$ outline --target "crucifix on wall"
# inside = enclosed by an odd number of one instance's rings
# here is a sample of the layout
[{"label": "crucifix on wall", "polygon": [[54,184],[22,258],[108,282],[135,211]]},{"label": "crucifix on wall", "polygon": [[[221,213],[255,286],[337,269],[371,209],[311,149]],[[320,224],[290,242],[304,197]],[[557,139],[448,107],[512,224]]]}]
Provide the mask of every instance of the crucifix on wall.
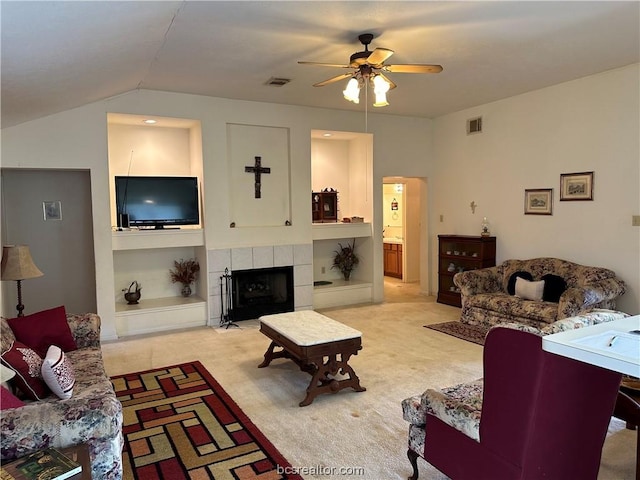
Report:
[{"label": "crucifix on wall", "polygon": [[261,198],[261,174],[270,174],[270,168],[266,167],[262,167],[261,162],[261,156],[256,156],[254,166],[245,166],[245,172],[250,173],[254,173],[255,183],[255,189],[254,198]]}]

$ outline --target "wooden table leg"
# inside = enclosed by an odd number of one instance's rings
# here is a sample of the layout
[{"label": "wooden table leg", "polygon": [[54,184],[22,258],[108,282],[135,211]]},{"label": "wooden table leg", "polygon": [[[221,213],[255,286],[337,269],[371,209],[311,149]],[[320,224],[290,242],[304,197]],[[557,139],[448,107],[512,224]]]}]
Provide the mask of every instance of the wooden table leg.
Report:
[{"label": "wooden table leg", "polygon": [[290,354],[284,349],[277,351],[273,351],[277,347],[283,348],[274,341],[272,341],[264,355],[264,359],[262,363],[257,368],[262,368],[266,367],[270,364],[273,359],[282,358],[292,358]]},{"label": "wooden table leg", "polygon": [[[348,360],[353,353],[343,353],[324,356],[320,356],[310,359],[310,363],[315,364],[316,368],[306,392],[306,398],[298,404],[301,407],[310,405],[317,396],[323,393],[335,393],[345,388],[351,387],[358,392],[366,391],[366,388],[362,387],[358,377],[352,367],[348,365]],[[339,373],[343,375],[348,375],[348,379],[343,379],[339,380],[333,377]]]}]

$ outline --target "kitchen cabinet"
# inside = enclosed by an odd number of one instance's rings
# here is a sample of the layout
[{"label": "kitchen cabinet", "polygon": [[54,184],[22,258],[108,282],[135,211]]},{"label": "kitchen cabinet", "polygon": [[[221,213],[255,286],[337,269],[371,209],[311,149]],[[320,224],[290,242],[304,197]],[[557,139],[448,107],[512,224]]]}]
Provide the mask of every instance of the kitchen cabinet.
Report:
[{"label": "kitchen cabinet", "polygon": [[384,275],[398,278],[402,278],[402,244],[398,243],[390,243],[384,242]]}]

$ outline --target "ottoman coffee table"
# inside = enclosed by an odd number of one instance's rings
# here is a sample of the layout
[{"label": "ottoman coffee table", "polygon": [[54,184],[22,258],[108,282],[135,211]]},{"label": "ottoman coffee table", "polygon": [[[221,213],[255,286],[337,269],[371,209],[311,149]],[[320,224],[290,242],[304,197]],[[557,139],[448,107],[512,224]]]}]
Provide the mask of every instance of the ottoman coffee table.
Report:
[{"label": "ottoman coffee table", "polygon": [[[306,396],[299,406],[306,406],[311,404],[317,395],[324,393],[335,393],[345,388],[351,387],[357,392],[365,391],[353,369],[348,363],[350,357],[362,349],[360,332],[314,311],[306,310],[259,317],[260,331],[272,341],[264,355],[264,360],[258,368],[267,367],[274,358],[290,358],[304,371],[311,374],[312,378],[306,392]],[[340,378],[335,376],[340,373]]]}]

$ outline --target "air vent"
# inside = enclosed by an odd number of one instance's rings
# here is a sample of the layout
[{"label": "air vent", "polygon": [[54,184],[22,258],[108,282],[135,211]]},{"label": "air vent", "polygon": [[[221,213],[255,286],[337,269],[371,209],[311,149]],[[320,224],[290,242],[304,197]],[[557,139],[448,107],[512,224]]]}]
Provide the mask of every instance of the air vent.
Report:
[{"label": "air vent", "polygon": [[266,83],[265,81],[265,85],[280,87],[285,85],[291,81],[290,79],[283,78],[271,77]]},{"label": "air vent", "polygon": [[477,118],[468,119],[467,122],[467,135],[479,133],[482,133],[482,117],[475,117]]}]

